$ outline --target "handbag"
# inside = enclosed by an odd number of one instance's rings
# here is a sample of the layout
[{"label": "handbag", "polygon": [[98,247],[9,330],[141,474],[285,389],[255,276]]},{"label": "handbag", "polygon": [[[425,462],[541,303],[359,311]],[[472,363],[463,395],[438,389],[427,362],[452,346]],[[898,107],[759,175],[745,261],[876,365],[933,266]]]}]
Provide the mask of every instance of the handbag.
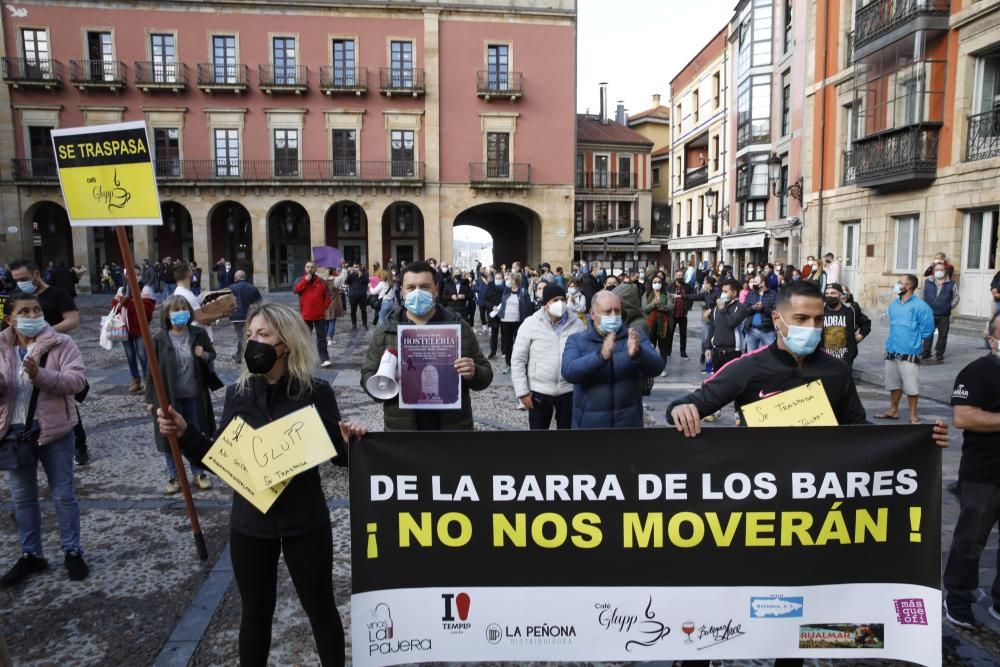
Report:
[{"label": "handbag", "polygon": [[128,331],[124,319],[122,315],[120,306],[113,306],[109,314],[101,318],[101,331],[99,341],[100,346],[106,350],[110,351],[113,347],[114,342],[128,340]]},{"label": "handbag", "polygon": [[[39,387],[34,387],[30,397],[23,430],[16,432],[9,431],[0,442],[0,470],[14,471],[21,467],[34,465],[37,461],[38,432],[29,430],[33,423],[39,396]],[[45,353],[39,362],[39,367],[43,366],[49,353]]]}]

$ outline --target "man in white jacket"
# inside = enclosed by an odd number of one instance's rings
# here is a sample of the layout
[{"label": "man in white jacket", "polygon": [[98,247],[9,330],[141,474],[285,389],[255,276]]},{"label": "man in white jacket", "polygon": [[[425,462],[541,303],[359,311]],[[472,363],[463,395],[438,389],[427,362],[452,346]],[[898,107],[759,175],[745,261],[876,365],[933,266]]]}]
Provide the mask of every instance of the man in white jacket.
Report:
[{"label": "man in white jacket", "polygon": [[573,401],[573,385],[564,380],[561,373],[563,351],[569,337],[586,329],[583,321],[567,308],[565,289],[554,283],[546,283],[542,296],[542,307],[521,324],[514,343],[511,358],[511,375],[515,392],[520,402],[529,412],[529,427],[533,430],[548,430],[554,413],[557,429],[569,429],[571,425]]}]

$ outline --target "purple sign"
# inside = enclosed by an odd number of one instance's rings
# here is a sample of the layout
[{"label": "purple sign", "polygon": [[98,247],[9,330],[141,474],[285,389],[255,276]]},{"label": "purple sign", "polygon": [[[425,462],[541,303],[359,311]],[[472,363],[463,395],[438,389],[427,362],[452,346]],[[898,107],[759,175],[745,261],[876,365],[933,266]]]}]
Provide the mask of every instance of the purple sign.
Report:
[{"label": "purple sign", "polygon": [[923,599],[919,598],[908,598],[906,599],[895,599],[894,602],[898,623],[905,625],[928,625],[927,617]]},{"label": "purple sign", "polygon": [[337,248],[326,246],[312,247],[313,256],[313,260],[320,268],[332,268],[339,269],[342,263],[343,259],[341,252]]}]

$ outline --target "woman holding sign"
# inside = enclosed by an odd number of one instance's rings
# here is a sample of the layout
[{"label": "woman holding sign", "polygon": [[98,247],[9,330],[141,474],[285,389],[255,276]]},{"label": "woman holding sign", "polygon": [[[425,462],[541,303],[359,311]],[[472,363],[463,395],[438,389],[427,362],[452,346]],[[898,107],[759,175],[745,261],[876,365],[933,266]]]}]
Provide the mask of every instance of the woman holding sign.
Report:
[{"label": "woman holding sign", "polygon": [[[230,544],[233,568],[242,603],[239,649],[241,665],[266,665],[270,647],[272,619],[276,603],[278,557],[282,553],[300,600],[313,630],[318,652],[322,665],[345,665],[344,629],[335,604],[332,576],[333,549],[331,524],[318,467],[313,467],[291,478],[265,514],[238,492],[233,498]],[[251,307],[247,316],[245,368],[238,382],[227,388],[223,414],[214,438],[210,440],[196,429],[189,429],[186,420],[172,408],[168,416],[159,410],[159,429],[165,435],[176,434],[187,458],[199,463],[236,418],[255,430],[305,408],[315,407],[337,452],[334,462],[347,465],[346,441],[364,436],[367,431],[354,423],[342,422],[333,389],[328,383],[312,375],[319,362],[311,336],[298,312],[282,304],[258,303]]]}]

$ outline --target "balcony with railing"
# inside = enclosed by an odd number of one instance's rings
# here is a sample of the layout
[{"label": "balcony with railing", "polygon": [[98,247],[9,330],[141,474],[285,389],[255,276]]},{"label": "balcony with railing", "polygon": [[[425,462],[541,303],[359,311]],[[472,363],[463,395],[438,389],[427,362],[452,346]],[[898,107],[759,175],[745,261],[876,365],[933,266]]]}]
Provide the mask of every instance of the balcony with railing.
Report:
[{"label": "balcony with railing", "polygon": [[116,92],[124,88],[127,80],[126,67],[123,62],[111,60],[70,60],[70,83],[81,90],[107,90]]},{"label": "balcony with railing", "polygon": [[843,151],[842,160],[842,170],[841,185],[850,185],[856,183],[856,167],[854,161],[854,156],[852,151]]},{"label": "balcony with railing", "polygon": [[[582,235],[604,233],[615,231],[617,230],[616,223],[610,220],[591,220],[577,221],[575,230],[577,235]],[[628,229],[630,225],[626,225],[623,229]]]},{"label": "balcony with railing", "polygon": [[31,158],[27,159],[12,159],[12,170],[14,181],[56,181],[58,176],[56,165],[54,158]]},{"label": "balcony with railing", "polygon": [[854,141],[851,153],[851,162],[854,166],[856,184],[862,187],[879,188],[919,187],[929,184],[936,176],[940,124],[927,124],[889,130]]},{"label": "balcony with railing", "polygon": [[361,67],[321,66],[320,71],[320,91],[329,96],[346,94],[360,96],[367,92],[367,68]]},{"label": "balcony with railing", "polygon": [[288,159],[266,160],[184,160],[168,158],[154,160],[154,166],[157,177],[161,182],[249,182],[281,180],[352,184],[361,183],[383,184],[422,183],[424,179],[424,163],[419,161],[298,160]]},{"label": "balcony with railing", "polygon": [[613,190],[628,191],[637,189],[637,173],[631,172],[617,172],[596,171],[592,172],[576,172],[576,188],[584,190]]},{"label": "balcony with railing", "polygon": [[685,190],[705,184],[708,182],[708,167],[706,166],[686,170],[684,177],[684,181],[683,185]]},{"label": "balcony with railing", "polygon": [[248,89],[249,67],[245,65],[232,63],[201,63],[197,65],[198,74],[197,79],[198,89],[209,94],[216,92],[226,92],[243,93]]},{"label": "balcony with railing", "polygon": [[279,93],[293,93],[299,96],[308,90],[308,68],[303,65],[259,65],[258,72],[259,85],[262,92],[269,95]]},{"label": "balcony with railing", "polygon": [[966,161],[972,161],[1000,157],[1000,109],[995,109],[990,111],[970,116],[968,120],[968,129]]},{"label": "balcony with railing", "polygon": [[57,60],[32,58],[2,57],[2,64],[3,80],[13,88],[39,88],[50,90],[62,87],[64,73],[64,64]]},{"label": "balcony with railing", "polygon": [[866,4],[859,4],[855,16],[855,30],[853,46],[855,59],[864,57],[912,33],[927,30],[948,30],[950,7],[950,0],[872,0]]},{"label": "balcony with railing", "polygon": [[425,71],[421,68],[409,68],[381,67],[380,72],[380,92],[388,97],[395,95],[410,95],[417,98],[425,93]]},{"label": "balcony with railing", "polygon": [[853,64],[855,31],[850,31],[845,33],[844,44],[844,51],[845,59],[843,66],[845,69],[850,67]]},{"label": "balcony with railing", "polygon": [[472,162],[470,166],[470,183],[472,187],[485,188],[507,188],[522,189],[531,186],[531,163],[485,162]]},{"label": "balcony with railing", "polygon": [[179,93],[186,90],[188,82],[188,68],[186,64],[172,61],[135,61],[135,86],[146,93],[161,90]]},{"label": "balcony with railing", "polygon": [[515,101],[524,95],[524,80],[523,73],[519,72],[493,71],[477,71],[477,95],[487,101],[493,98],[507,99]]}]

